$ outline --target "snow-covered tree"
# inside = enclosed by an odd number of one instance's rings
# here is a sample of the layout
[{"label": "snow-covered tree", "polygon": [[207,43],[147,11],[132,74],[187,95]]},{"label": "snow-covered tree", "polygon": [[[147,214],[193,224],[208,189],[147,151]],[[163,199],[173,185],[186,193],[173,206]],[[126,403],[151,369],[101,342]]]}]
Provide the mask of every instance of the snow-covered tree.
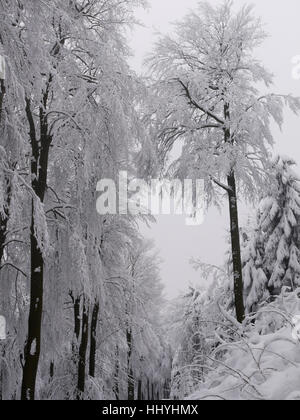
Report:
[{"label": "snow-covered tree", "polygon": [[[1,396],[6,399],[19,398],[21,389],[21,399],[48,398],[53,399],[116,398],[114,372],[119,369],[121,397],[127,392],[128,346],[126,322],[127,316],[125,302],[143,296],[144,285],[137,283],[134,294],[126,260],[140,238],[135,219],[131,217],[99,216],[96,211],[96,185],[100,178],[117,179],[120,169],[135,171],[130,154],[138,142],[139,119],[136,105],[140,99],[140,83],[127,64],[128,49],[124,35],[125,28],[133,22],[133,8],[141,2],[133,0],[76,0],[68,2],[31,0],[12,2],[4,0],[0,6],[0,55],[5,57],[6,77],[4,86],[1,79],[0,229],[1,271],[1,308],[6,314],[9,336],[1,351]],[[147,311],[142,319],[150,327],[144,332],[157,342],[163,341]],[[152,264],[153,290],[146,305],[151,306],[161,293],[155,289],[156,270]],[[157,359],[153,349],[147,348],[147,357]],[[143,375],[141,362],[138,375]]]},{"label": "snow-covered tree", "polygon": [[[222,341],[222,335],[225,331],[228,333],[220,307],[222,305],[227,308],[232,299],[227,287],[229,280],[226,270],[196,260],[192,262],[195,269],[200,271],[198,272],[202,282],[195,286],[191,286],[188,292],[171,302],[168,317],[167,315],[169,329],[168,331],[174,355],[173,357],[172,370],[171,397],[175,399],[183,399],[192,393],[200,384],[208,373],[207,357]],[[234,335],[233,331],[228,332]]]},{"label": "snow-covered tree", "polygon": [[[171,174],[205,179],[208,198],[214,198],[214,187],[219,187],[227,194],[229,205],[236,318],[242,323],[244,316],[243,287],[238,210],[238,190],[247,197],[254,197],[257,193],[257,189],[266,185],[269,165],[269,150],[273,143],[270,123],[273,118],[281,127],[283,120],[283,106],[287,103],[294,112],[299,112],[300,100],[290,96],[282,96],[269,93],[269,88],[272,84],[272,76],[253,55],[253,51],[266,38],[260,21],[253,16],[252,7],[247,6],[236,12],[231,1],[225,1],[220,6],[214,7],[207,2],[199,4],[198,8],[175,26],[176,31],[174,36],[165,36],[160,39],[154,53],[149,62],[155,79],[152,87],[155,91],[150,121],[157,133],[159,157],[163,161],[169,157],[175,143],[180,140],[183,148],[180,158],[172,166]],[[258,86],[266,86],[266,93],[261,93]]]},{"label": "snow-covered tree", "polygon": [[130,250],[126,259],[127,265],[127,276],[129,276],[131,287],[130,291],[127,295],[125,312],[127,320],[126,323],[126,334],[128,353],[128,400],[136,399],[137,394],[145,395],[144,399],[161,399],[163,396],[164,387],[169,378],[170,366],[170,362],[167,343],[162,338],[162,325],[161,318],[164,301],[162,295],[163,288],[161,282],[159,271],[159,259],[155,251],[151,242],[137,241],[134,248]]},{"label": "snow-covered tree", "polygon": [[243,253],[244,269],[245,295],[247,310],[251,312],[257,304],[263,302],[271,296],[280,294],[283,287],[289,287],[291,291],[297,289],[300,285],[300,238],[299,234],[300,214],[300,181],[293,169],[295,163],[291,158],[277,157],[273,166],[274,182],[273,186],[262,200],[260,204],[257,216],[257,223],[254,230],[249,236],[247,245]]},{"label": "snow-covered tree", "polygon": [[253,312],[257,307],[258,302],[265,301],[267,300],[269,296],[267,288],[268,280],[264,268],[264,252],[262,236],[259,228],[252,231],[243,233],[242,252],[243,273],[244,279],[244,299],[247,314]]},{"label": "snow-covered tree", "polygon": [[273,194],[267,196],[262,202],[261,206],[260,225],[265,233],[265,266],[269,282],[268,285],[271,294],[275,293],[280,290],[283,286],[287,286],[294,290],[300,286],[300,238],[299,234],[300,214],[300,178],[294,173],[293,168],[296,164],[292,159],[279,157],[275,163],[274,168],[276,180],[275,188]]}]

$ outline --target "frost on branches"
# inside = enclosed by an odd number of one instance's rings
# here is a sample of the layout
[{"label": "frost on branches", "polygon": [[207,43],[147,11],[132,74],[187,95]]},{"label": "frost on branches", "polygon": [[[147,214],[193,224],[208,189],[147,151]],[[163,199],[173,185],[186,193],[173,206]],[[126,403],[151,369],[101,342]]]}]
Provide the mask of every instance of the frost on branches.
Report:
[{"label": "frost on branches", "polygon": [[[175,356],[173,360],[172,395],[177,398],[229,400],[260,400],[277,399],[298,400],[300,396],[299,378],[300,366],[299,352],[300,276],[300,242],[299,238],[300,204],[300,179],[294,171],[295,161],[285,157],[277,157],[272,166],[273,186],[261,201],[257,212],[256,223],[242,230],[242,253],[244,284],[244,298],[247,315],[242,326],[237,325],[232,313],[232,287],[229,280],[231,268],[227,272],[221,268],[213,267],[194,261],[195,268],[200,268],[201,281],[209,279],[213,287],[201,289],[183,297],[184,307],[177,304],[176,319],[181,319],[182,325],[177,341],[173,342]],[[200,337],[201,350],[196,349],[195,340]],[[178,321],[173,325],[178,329]]]},{"label": "frost on branches", "polygon": [[[272,93],[273,77],[254,56],[254,50],[263,43],[266,36],[261,23],[254,15],[252,6],[245,6],[236,12],[231,1],[226,1],[214,8],[209,2],[200,3],[195,11],[189,13],[182,21],[175,24],[175,34],[161,37],[149,61],[149,65],[153,79],[151,88],[154,93],[149,112],[149,125],[155,134],[159,161],[169,176],[178,177],[203,178],[206,182],[206,195],[208,203],[217,202],[221,194],[226,194],[230,210],[230,228],[232,255],[234,300],[237,319],[242,323],[245,313],[243,298],[243,279],[240,240],[238,202],[239,195],[243,195],[247,199],[253,199],[268,183],[271,151],[274,141],[271,126],[273,120],[280,128],[283,123],[283,108],[287,105],[296,115],[300,109],[300,99],[292,96]],[[179,158],[175,162],[171,158],[174,147],[179,141],[182,151]]]},{"label": "frost on branches", "polygon": [[[290,159],[280,158],[272,162],[273,122],[282,127],[285,105],[296,115],[300,109],[300,98],[272,92],[273,77],[252,54],[266,37],[260,20],[255,18],[252,7],[245,6],[237,12],[230,0],[216,7],[204,2],[175,26],[175,34],[160,38],[150,60],[150,76],[147,80],[137,76],[128,63],[130,52],[126,39],[127,30],[136,23],[135,8],[147,5],[144,0],[0,0],[0,317],[5,316],[7,331],[5,340],[0,340],[0,400],[151,400],[188,398],[205,399],[300,399],[299,369],[300,205],[300,184]],[[126,171],[133,177],[204,178],[207,203],[222,206],[225,195],[230,212],[231,259],[229,269],[193,261],[202,284],[193,286],[172,303],[164,298],[159,257],[152,244],[141,236],[140,224],[154,221],[148,216],[98,215],[96,211],[96,186],[100,179],[118,180],[120,171]],[[256,224],[240,231],[238,201],[240,196],[255,202],[261,199]],[[180,146],[179,159],[173,160],[175,144]]]},{"label": "frost on branches", "polygon": [[[96,211],[96,184],[100,178],[117,178],[119,171],[127,170],[134,174],[139,170],[134,163],[133,155],[136,150],[144,151],[139,139],[144,137],[139,112],[144,91],[143,83],[128,66],[129,49],[124,34],[135,21],[134,9],[145,2],[137,0],[73,0],[66,2],[58,0],[2,0],[0,4],[0,271],[1,280],[0,314],[4,313],[7,321],[7,340],[0,343],[0,399],[138,399],[165,397],[170,375],[170,357],[159,319],[162,304],[162,291],[158,269],[159,263],[151,246],[144,244],[139,232],[137,219],[129,217],[99,217]],[[132,260],[138,257],[140,262],[131,270]]]}]

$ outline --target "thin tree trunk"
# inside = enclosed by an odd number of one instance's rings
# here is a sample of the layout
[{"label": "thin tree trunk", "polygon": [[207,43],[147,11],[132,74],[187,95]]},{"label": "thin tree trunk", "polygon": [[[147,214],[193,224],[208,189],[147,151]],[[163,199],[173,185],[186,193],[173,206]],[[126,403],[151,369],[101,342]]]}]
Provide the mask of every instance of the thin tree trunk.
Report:
[{"label": "thin tree trunk", "polygon": [[138,383],[138,401],[139,401],[143,400],[142,389],[142,380],[139,380]]},{"label": "thin tree trunk", "polygon": [[4,214],[0,214],[0,267],[1,265],[2,260],[4,253],[5,246],[7,235],[7,227],[9,219],[10,208],[11,198],[11,183],[10,179],[6,177],[6,197],[7,201],[4,207]]},{"label": "thin tree trunk", "polygon": [[99,310],[99,302],[95,302],[92,314],[91,326],[90,343],[90,348],[89,369],[89,374],[91,377],[95,377],[96,354],[97,342],[96,336],[97,334],[97,329]]},{"label": "thin tree trunk", "polygon": [[[7,227],[9,215],[10,200],[11,194],[11,188],[9,179],[7,179],[7,185],[6,190],[7,202],[5,207],[4,208],[4,215],[0,214],[0,267],[3,256],[4,252],[4,248],[6,240],[7,232]],[[2,123],[3,103],[6,91],[5,88],[4,80],[0,79],[0,124]]]},{"label": "thin tree trunk", "polygon": [[81,324],[80,319],[80,297],[76,298],[74,305],[74,331],[77,342],[79,341],[80,331]]},{"label": "thin tree trunk", "polygon": [[150,385],[150,381],[148,377],[147,382],[147,386],[148,400],[150,401],[151,400]]},{"label": "thin tree trunk", "polygon": [[114,385],[114,391],[116,398],[117,402],[120,398],[119,391],[119,373],[120,369],[119,352],[119,348],[117,345],[115,353],[116,360],[115,362],[115,366]]},{"label": "thin tree trunk", "polygon": [[88,305],[84,298],[83,305],[83,309],[82,307],[83,312],[82,323],[81,336],[81,340],[79,348],[79,353],[78,374],[78,392],[77,399],[81,401],[84,397],[85,388],[86,370],[86,357],[88,344],[89,310]]},{"label": "thin tree trunk", "polygon": [[1,124],[3,108],[3,103],[6,92],[5,84],[3,79],[0,79],[0,122]]},{"label": "thin tree trunk", "polygon": [[135,393],[134,378],[132,364],[132,344],[133,346],[132,339],[132,333],[131,328],[127,329],[127,335],[128,355],[128,367],[127,365],[128,373],[128,400],[132,402],[135,398]]},{"label": "thin tree trunk", "polygon": [[[238,209],[237,195],[235,175],[234,169],[232,168],[227,178],[228,186],[229,211],[230,215],[230,231],[231,235],[232,257],[233,266],[234,286],[236,317],[239,323],[243,323],[245,316],[245,309],[243,297],[243,279],[241,255]],[[224,116],[228,126],[224,130],[224,135],[225,143],[230,143],[233,145],[235,140],[231,134],[230,125],[230,107],[227,102],[224,106]]]},{"label": "thin tree trunk", "polygon": [[71,290],[70,295],[73,303],[74,317],[74,337],[72,345],[72,351],[74,360],[78,359],[77,358],[78,351],[78,347],[80,332],[81,325],[80,314],[80,302],[81,300],[79,296],[75,298]]}]

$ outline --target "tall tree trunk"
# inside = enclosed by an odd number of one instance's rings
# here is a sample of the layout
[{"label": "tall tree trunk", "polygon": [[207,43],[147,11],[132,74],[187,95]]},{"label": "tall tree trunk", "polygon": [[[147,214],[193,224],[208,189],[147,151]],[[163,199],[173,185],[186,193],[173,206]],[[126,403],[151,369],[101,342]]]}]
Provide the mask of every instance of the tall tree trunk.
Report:
[{"label": "tall tree trunk", "polygon": [[30,305],[28,328],[28,336],[24,351],[25,363],[23,369],[23,376],[21,398],[23,400],[35,400],[35,391],[36,379],[40,354],[41,342],[41,329],[43,300],[43,279],[44,263],[42,253],[38,246],[34,231],[34,217],[32,214],[31,233],[31,282]]},{"label": "tall tree trunk", "polygon": [[[245,316],[245,309],[243,297],[243,279],[241,255],[238,209],[237,195],[235,175],[233,166],[227,178],[230,220],[231,243],[232,249],[233,272],[234,280],[234,291],[236,315],[238,322],[243,323]],[[225,143],[230,143],[234,145],[235,140],[232,135],[230,128],[230,107],[228,103],[225,103],[224,108],[224,115],[227,126],[224,130],[224,137]]]},{"label": "tall tree trunk", "polygon": [[132,364],[132,351],[133,347],[132,338],[132,331],[129,327],[127,330],[127,334],[128,356],[127,365],[128,385],[128,400],[132,402],[135,398],[135,393],[134,378]]},{"label": "tall tree trunk", "polygon": [[[32,214],[30,238],[31,248],[31,259],[30,304],[28,324],[28,335],[24,350],[24,360],[21,397],[22,400],[34,400],[37,374],[39,362],[41,345],[41,330],[43,306],[44,259],[42,250],[40,249],[35,235],[34,200],[32,200]],[[32,183],[32,187],[38,199],[43,203],[45,196],[47,185],[47,180],[49,153],[52,137],[48,135],[48,128],[47,117],[45,111],[47,104],[48,93],[44,95],[43,104],[44,106],[40,108],[40,140],[38,141],[36,134],[36,129],[29,99],[26,99],[26,113],[29,124],[30,131],[29,132],[32,151],[31,167]]]},{"label": "tall tree trunk", "polygon": [[236,315],[238,322],[243,323],[245,316],[245,309],[243,297],[243,288],[242,265],[241,256],[240,239],[240,235],[238,213],[238,209],[236,189],[235,175],[233,170],[228,177],[228,186],[230,187],[230,191],[228,192],[229,198],[230,222],[231,235],[232,253],[233,266],[234,284],[235,305],[236,311]]},{"label": "tall tree trunk", "polygon": [[91,377],[95,377],[96,354],[97,342],[96,336],[97,334],[97,329],[99,310],[99,302],[97,301],[94,305],[94,307],[92,313],[91,325],[90,344],[90,348],[89,369],[89,374]]},{"label": "tall tree trunk", "polygon": [[81,401],[84,397],[85,388],[86,370],[86,357],[88,344],[89,320],[89,308],[87,303],[85,299],[83,301],[83,305],[82,312],[83,310],[82,323],[81,336],[81,340],[79,348],[79,352],[78,375],[78,392],[77,399]]}]

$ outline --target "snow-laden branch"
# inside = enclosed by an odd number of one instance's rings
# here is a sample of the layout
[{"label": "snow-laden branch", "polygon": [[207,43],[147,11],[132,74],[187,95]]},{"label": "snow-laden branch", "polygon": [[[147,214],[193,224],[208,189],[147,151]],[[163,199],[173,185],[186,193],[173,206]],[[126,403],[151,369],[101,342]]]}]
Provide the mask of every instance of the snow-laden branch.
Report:
[{"label": "snow-laden branch", "polygon": [[189,100],[191,105],[192,105],[196,108],[201,111],[209,117],[213,119],[220,124],[224,126],[225,122],[214,114],[211,111],[204,108],[194,99],[193,98],[188,87],[182,80],[178,78],[179,79],[173,79],[175,80],[179,82],[179,83],[183,88],[186,96]]}]

